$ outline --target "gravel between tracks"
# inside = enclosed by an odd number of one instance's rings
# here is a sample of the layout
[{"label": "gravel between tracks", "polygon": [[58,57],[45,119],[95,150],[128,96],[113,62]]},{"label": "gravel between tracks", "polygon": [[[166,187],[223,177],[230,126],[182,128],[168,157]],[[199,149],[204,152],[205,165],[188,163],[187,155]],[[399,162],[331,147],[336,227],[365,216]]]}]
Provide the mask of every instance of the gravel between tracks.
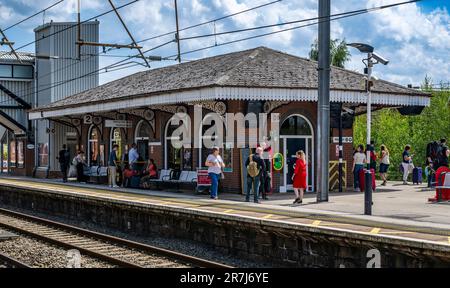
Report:
[{"label": "gravel between tracks", "polygon": [[45,218],[56,221],[98,232],[122,238],[155,246],[201,258],[207,259],[232,266],[246,268],[266,268],[273,267],[266,263],[249,261],[230,254],[226,255],[224,252],[209,245],[203,244],[190,240],[170,238],[165,238],[157,236],[141,237],[127,234],[119,231],[97,226],[83,221],[76,221],[44,214],[16,208],[0,205],[2,207],[27,214]]},{"label": "gravel between tracks", "polygon": [[[21,237],[0,241],[0,252],[14,258],[35,268],[66,268],[68,261],[67,254],[67,250],[60,248],[33,238],[16,233]],[[115,267],[110,264],[94,259],[90,257],[81,255],[81,268],[111,268]]]}]

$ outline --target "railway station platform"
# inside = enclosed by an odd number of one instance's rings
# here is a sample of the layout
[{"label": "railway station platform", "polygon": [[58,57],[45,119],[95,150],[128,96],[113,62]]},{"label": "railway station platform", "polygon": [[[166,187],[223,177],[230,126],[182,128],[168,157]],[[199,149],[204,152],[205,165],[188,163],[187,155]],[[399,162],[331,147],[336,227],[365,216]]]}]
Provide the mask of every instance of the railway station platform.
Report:
[{"label": "railway station platform", "polygon": [[[121,229],[152,233],[157,231],[171,237],[182,237],[200,241],[209,241],[220,249],[232,253],[240,253],[245,257],[261,259],[267,256],[289,266],[321,267],[326,262],[332,266],[361,267],[371,248],[379,249],[385,257],[381,259],[385,267],[450,267],[450,202],[428,203],[427,199],[435,193],[424,185],[403,185],[396,181],[377,189],[373,196],[373,216],[363,215],[364,194],[360,192],[330,193],[330,202],[316,203],[315,194],[306,194],[302,205],[293,205],[293,193],[274,194],[259,204],[244,202],[244,195],[222,194],[219,200],[212,200],[206,195],[123,188],[110,188],[104,185],[64,183],[60,180],[17,177],[0,177],[0,205],[14,205],[58,214],[67,213]],[[68,208],[72,203],[85,212]],[[53,199],[41,200],[49,197]]]}]

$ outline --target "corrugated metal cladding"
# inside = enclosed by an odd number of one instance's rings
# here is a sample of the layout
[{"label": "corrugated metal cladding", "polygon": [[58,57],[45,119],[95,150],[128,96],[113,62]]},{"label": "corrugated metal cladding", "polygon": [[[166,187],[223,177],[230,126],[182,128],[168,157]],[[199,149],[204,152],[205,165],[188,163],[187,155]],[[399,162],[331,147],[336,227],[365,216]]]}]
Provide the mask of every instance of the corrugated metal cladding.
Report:
[{"label": "corrugated metal cladding", "polygon": [[[1,84],[16,95],[20,97],[24,100],[32,105],[34,97],[33,92],[33,85],[34,85],[32,80],[28,81],[4,80],[0,80],[0,84]],[[11,109],[2,108],[1,110],[7,114],[25,127],[27,127],[27,114],[24,109],[19,109],[15,108]],[[19,104],[13,99],[0,90],[0,106],[18,106]]]},{"label": "corrugated metal cladding", "polygon": [[[92,46],[82,46],[81,51],[81,60],[77,60],[78,55],[78,51],[76,43],[77,37],[77,31],[75,23],[51,23],[45,25],[41,28],[36,29],[36,38],[40,39],[36,45],[37,54],[43,54],[60,57],[59,59],[45,60],[38,60],[38,73],[39,81],[50,84],[48,88],[42,87],[46,90],[41,92],[39,96],[43,100],[39,102],[39,106],[62,99],[70,95],[98,86],[99,78],[97,71],[99,67],[99,61],[98,56],[90,56],[98,53],[98,47]],[[95,42],[99,42],[99,22],[93,21],[81,25],[81,37],[83,41]],[[51,35],[42,39],[43,35]]]},{"label": "corrugated metal cladding", "polygon": [[[44,55],[57,56],[60,58],[47,60],[41,59],[37,59],[38,85],[38,106],[42,106],[62,99],[66,97],[98,86],[99,82],[98,70],[99,68],[99,57],[94,55],[98,54],[99,47],[91,46],[82,46],[81,51],[81,59],[78,61],[77,34],[76,23],[71,22],[59,23],[51,22],[35,29],[35,36],[37,41],[35,50],[37,55]],[[56,157],[63,144],[67,144],[67,132],[77,132],[73,128],[51,121],[50,123],[44,122],[38,126],[38,139],[39,143],[46,143],[49,138],[49,167],[51,171],[56,171],[60,168]],[[95,42],[99,42],[99,21],[93,21],[81,24],[81,39],[84,41]],[[50,133],[45,132],[45,125],[50,125]]]}]

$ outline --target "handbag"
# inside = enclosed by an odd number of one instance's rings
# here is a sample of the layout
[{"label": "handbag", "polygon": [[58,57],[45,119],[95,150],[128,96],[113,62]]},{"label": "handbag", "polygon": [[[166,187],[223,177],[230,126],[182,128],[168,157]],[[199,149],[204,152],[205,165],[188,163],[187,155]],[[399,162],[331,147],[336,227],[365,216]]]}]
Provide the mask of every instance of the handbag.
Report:
[{"label": "handbag", "polygon": [[72,164],[69,169],[68,176],[69,178],[73,178],[77,177],[77,171],[76,166]]},{"label": "handbag", "polygon": [[410,173],[412,173],[414,168],[415,168],[414,164],[412,163],[413,162],[409,163],[408,169]]}]

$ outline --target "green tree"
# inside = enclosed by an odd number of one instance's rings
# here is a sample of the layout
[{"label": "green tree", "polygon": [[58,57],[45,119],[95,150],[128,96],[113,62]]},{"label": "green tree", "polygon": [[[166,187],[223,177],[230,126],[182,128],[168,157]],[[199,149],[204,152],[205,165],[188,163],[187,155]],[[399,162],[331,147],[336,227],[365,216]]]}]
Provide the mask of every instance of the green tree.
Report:
[{"label": "green tree", "polygon": [[[410,144],[415,155],[414,162],[416,166],[424,166],[426,155],[426,147],[429,142],[443,138],[449,139],[450,135],[450,90],[442,88],[441,90],[431,90],[432,84],[430,77],[426,77],[422,89],[432,94],[429,108],[425,107],[421,114],[416,116],[403,116],[395,108],[386,109],[374,112],[372,122],[372,138],[375,142],[378,149],[381,144],[385,144],[390,152],[391,164],[389,170],[391,180],[401,178],[398,168],[401,162],[401,154],[405,145]],[[354,127],[354,145],[366,143],[366,115],[362,115],[355,118]]]},{"label": "green tree", "polygon": [[[330,41],[330,53],[331,65],[339,67],[344,69],[345,64],[350,58],[351,55],[346,44],[345,39],[341,41],[339,39],[335,39]],[[308,57],[312,60],[318,61],[318,53],[319,55],[318,46],[318,41],[317,38],[311,46],[311,49]]]}]

